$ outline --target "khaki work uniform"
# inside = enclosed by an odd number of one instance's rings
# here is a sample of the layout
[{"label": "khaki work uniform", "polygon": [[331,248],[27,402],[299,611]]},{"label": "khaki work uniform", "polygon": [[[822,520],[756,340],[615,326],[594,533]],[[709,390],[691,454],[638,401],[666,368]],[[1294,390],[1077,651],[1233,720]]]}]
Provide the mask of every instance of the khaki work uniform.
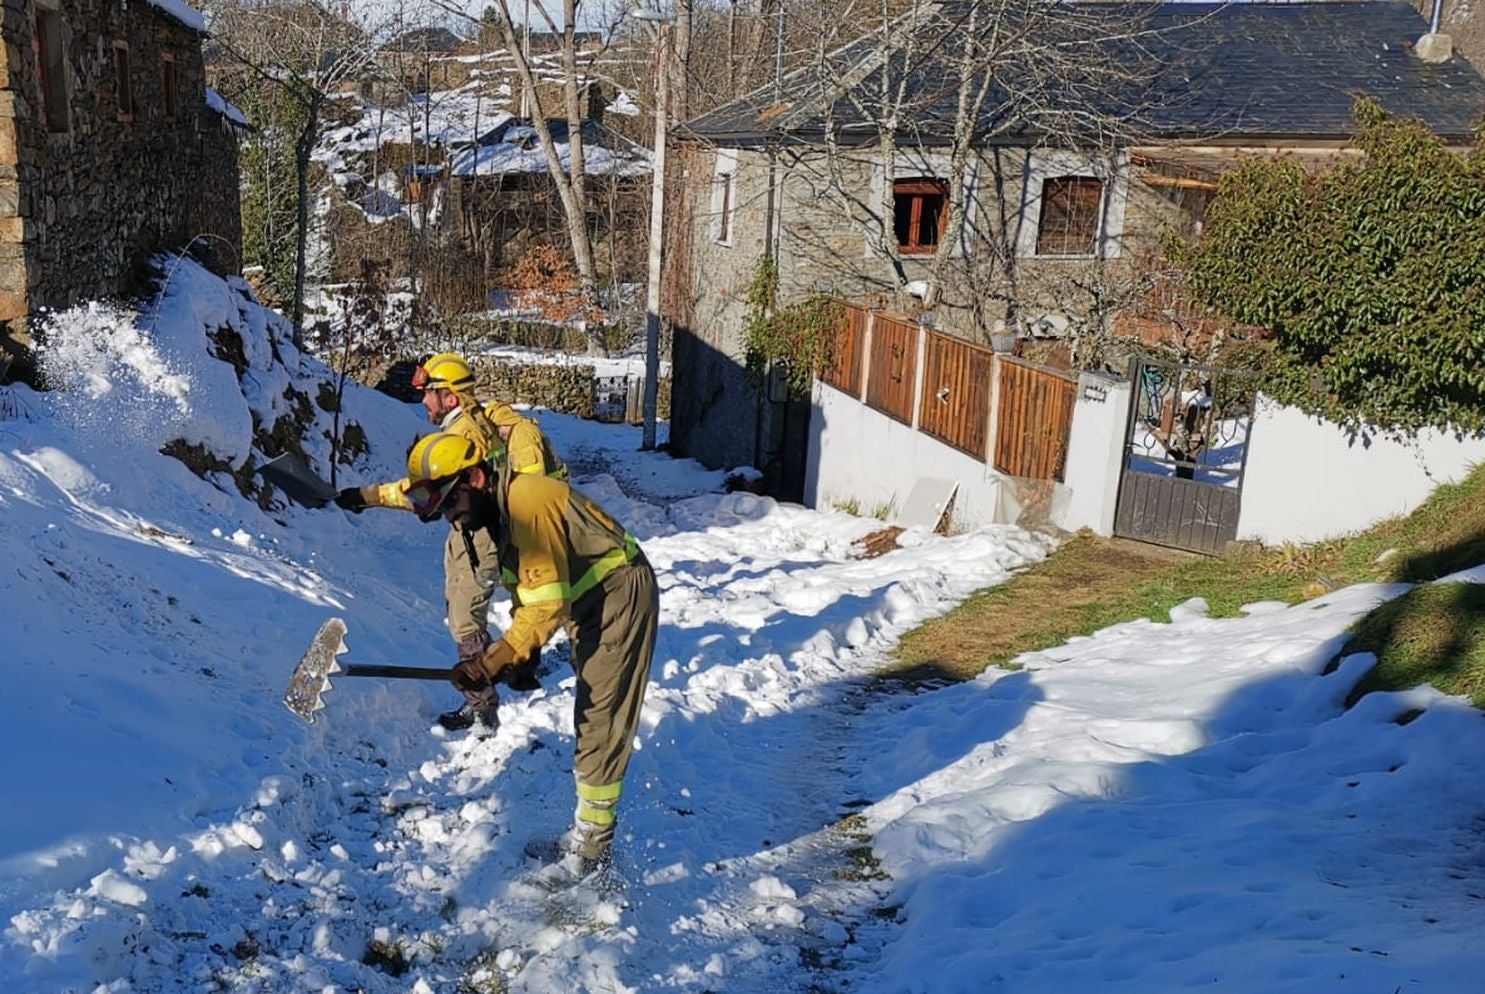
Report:
[{"label": "khaki work uniform", "polygon": [[572,643],[572,661],[577,678],[574,724],[576,732],[574,764],[577,796],[576,817],[585,854],[596,856],[606,852],[615,834],[616,812],[646,692],[658,625],[658,589],[653,572],[636,541],[601,506],[558,479],[504,470],[496,491],[502,517],[493,525],[506,585],[514,588],[515,608],[511,625],[483,658],[486,671],[496,677],[505,666],[540,649],[561,626],[566,628]]},{"label": "khaki work uniform", "polygon": [[[452,525],[446,538],[443,556],[446,622],[461,659],[481,652],[489,643],[487,625],[489,604],[500,577],[498,551],[492,538],[483,529],[466,531]],[[486,433],[460,408],[445,416],[440,429],[473,441],[483,458],[498,464],[509,461],[514,472],[546,474],[565,480],[568,471],[536,424],[504,403],[486,407],[486,414],[497,427],[510,427],[510,439],[491,452],[486,449]],[[410,482],[407,478],[361,489],[367,505],[412,510],[406,491]],[[493,687],[485,691],[465,694],[467,702],[479,709],[493,707],[498,699]]]}]

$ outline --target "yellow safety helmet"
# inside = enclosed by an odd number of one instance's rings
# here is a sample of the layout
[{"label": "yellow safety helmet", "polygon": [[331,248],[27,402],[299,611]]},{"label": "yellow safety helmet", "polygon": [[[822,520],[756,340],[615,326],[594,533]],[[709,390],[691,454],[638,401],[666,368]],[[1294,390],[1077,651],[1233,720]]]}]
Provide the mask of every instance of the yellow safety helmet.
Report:
[{"label": "yellow safety helmet", "polygon": [[448,352],[432,355],[416,368],[412,377],[412,384],[415,388],[423,390],[435,389],[464,390],[473,389],[476,381],[471,367],[466,359],[455,353]]},{"label": "yellow safety helmet", "polygon": [[484,461],[479,448],[473,440],[457,434],[440,432],[431,434],[417,441],[408,453],[407,467],[409,484],[441,480]]},{"label": "yellow safety helmet", "polygon": [[415,513],[424,521],[432,521],[438,517],[459,482],[459,474],[466,469],[484,462],[479,448],[472,440],[460,435],[449,433],[433,433],[417,441],[409,451],[407,461],[408,481],[405,493]]}]

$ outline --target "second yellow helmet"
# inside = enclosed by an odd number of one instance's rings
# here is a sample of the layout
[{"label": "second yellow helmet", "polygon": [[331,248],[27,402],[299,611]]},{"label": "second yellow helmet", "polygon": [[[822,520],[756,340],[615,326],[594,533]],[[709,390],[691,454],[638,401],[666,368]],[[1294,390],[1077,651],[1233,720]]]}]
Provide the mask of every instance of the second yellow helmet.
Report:
[{"label": "second yellow helmet", "polygon": [[455,353],[447,352],[433,355],[418,366],[413,375],[412,382],[414,387],[425,390],[434,389],[466,390],[475,387],[475,377],[471,367],[466,359]]}]

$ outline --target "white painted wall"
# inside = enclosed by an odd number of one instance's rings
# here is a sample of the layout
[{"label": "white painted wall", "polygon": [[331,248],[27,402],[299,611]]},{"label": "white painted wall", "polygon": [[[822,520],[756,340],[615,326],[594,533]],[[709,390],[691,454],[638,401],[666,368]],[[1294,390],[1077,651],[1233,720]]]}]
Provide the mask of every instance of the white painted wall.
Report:
[{"label": "white painted wall", "polygon": [[812,390],[814,403],[805,485],[805,504],[824,509],[853,499],[863,516],[891,507],[888,519],[902,511],[918,477],[952,480],[959,484],[953,519],[955,528],[972,528],[996,522],[1002,478],[988,465],[878,412],[839,391],[817,382]]},{"label": "white painted wall", "polygon": [[1361,530],[1387,517],[1408,513],[1422,503],[1437,485],[1460,480],[1474,464],[1485,461],[1485,438],[1456,439],[1433,430],[1422,433],[1406,445],[1375,437],[1368,442],[1349,436],[1342,428],[1259,396],[1243,487],[1238,537],[1271,543],[1316,541]]},{"label": "white painted wall", "polygon": [[1131,391],[1130,381],[1085,373],[1080,375],[1066,461],[1065,482],[1071,492],[1062,527],[1073,531],[1086,527],[1101,535],[1112,535]]}]

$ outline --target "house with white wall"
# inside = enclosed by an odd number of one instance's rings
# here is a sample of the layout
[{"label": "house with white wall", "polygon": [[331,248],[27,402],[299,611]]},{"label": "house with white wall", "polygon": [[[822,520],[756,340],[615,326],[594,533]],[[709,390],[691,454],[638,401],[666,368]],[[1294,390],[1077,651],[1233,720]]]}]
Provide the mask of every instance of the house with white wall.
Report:
[{"label": "house with white wall", "polygon": [[[1008,52],[968,133],[953,82],[967,44],[934,19],[902,22],[894,51],[875,33],[826,60],[688,123],[685,153],[691,243],[670,270],[690,291],[674,309],[672,449],[713,466],[755,465],[779,496],[814,504],[846,500],[864,508],[903,507],[920,477],[955,482],[957,515],[966,522],[1014,519],[1031,509],[1057,524],[1116,531],[1123,449],[1132,437],[1168,443],[1178,396],[1192,392],[1202,375],[1190,369],[1145,370],[1146,396],[1133,380],[1064,376],[1048,416],[1065,419],[1057,473],[1026,476],[1012,436],[1048,434],[1039,419],[1002,418],[998,373],[1031,356],[1030,342],[1064,346],[1063,358],[1121,331],[1149,332],[1134,314],[1136,290],[1165,233],[1198,230],[1222,172],[1251,155],[1289,155],[1323,164],[1347,153],[1355,100],[1367,96],[1395,114],[1419,118],[1451,144],[1466,146],[1485,103],[1485,80],[1464,58],[1436,44],[1420,44],[1429,22],[1405,2],[1143,4],[1137,43],[1085,30],[1087,74],[1024,84]],[[748,288],[765,257],[778,269],[778,306],[820,295],[867,305],[917,328],[894,336],[874,362],[883,379],[792,392],[777,369],[760,379],[747,372]],[[1220,489],[1188,500],[1191,512],[1220,503],[1222,524],[1199,542],[1278,532],[1256,522],[1269,463],[1235,442],[1236,464],[1198,468],[1195,482]],[[923,90],[913,117],[889,133],[870,111],[884,80]],[[1270,417],[1256,400],[1226,397],[1208,417],[1262,441]],[[1125,532],[1171,501],[1160,484],[1125,499]],[[934,423],[944,417],[976,419],[959,405],[984,410],[985,430],[947,442]],[[935,4],[936,16],[963,26],[981,1]],[[937,382],[936,374],[974,365],[981,382]],[[1079,17],[1112,16],[1126,5],[1077,4]],[[1176,457],[1163,473],[1186,491],[1185,468]],[[1143,412],[1144,426],[1130,422],[1131,404],[1166,404]],[[957,341],[988,355],[952,358]]]},{"label": "house with white wall", "polygon": [[[1014,60],[1036,49],[1005,53],[963,148],[954,72],[966,44],[936,20],[901,27],[901,49],[921,61],[904,79],[878,33],[832,54],[828,67],[802,70],[688,123],[684,130],[690,246],[667,267],[689,290],[667,315],[675,329],[671,448],[715,467],[754,465],[786,499],[820,499],[842,413],[787,388],[781,376],[749,377],[745,341],[751,283],[764,257],[778,268],[779,307],[817,294],[873,305],[977,346],[1027,352],[1028,342],[1059,341],[1072,353],[1127,324],[1139,277],[1168,230],[1189,231],[1200,224],[1221,172],[1248,155],[1295,155],[1325,161],[1346,153],[1355,99],[1368,96],[1393,113],[1420,118],[1452,144],[1467,144],[1485,102],[1485,80],[1455,52],[1427,62],[1417,52],[1429,23],[1405,2],[1143,4],[1138,44],[1087,32],[1088,77],[1023,85]],[[869,111],[884,74],[922,92],[913,117],[888,134]],[[936,15],[962,26],[978,0],[935,4]],[[1112,16],[1126,5],[1076,4],[1080,17]],[[949,62],[934,66],[935,40]],[[980,472],[997,472],[987,456]]]}]

